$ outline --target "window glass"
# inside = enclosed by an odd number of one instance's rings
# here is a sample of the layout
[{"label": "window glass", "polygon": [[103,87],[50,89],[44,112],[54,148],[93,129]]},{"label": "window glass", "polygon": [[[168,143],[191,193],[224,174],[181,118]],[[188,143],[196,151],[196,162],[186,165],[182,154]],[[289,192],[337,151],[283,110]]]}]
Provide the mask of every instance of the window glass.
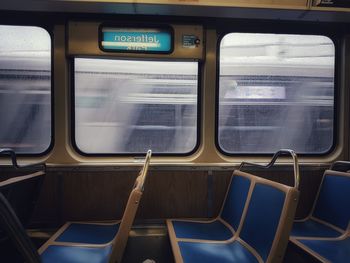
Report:
[{"label": "window glass", "polygon": [[47,31],[42,28],[26,26],[0,26],[0,148],[11,147],[18,153],[33,154],[37,154],[45,152],[51,144],[51,38]]},{"label": "window glass", "polygon": [[223,38],[220,45],[220,62],[218,124],[218,145],[221,150],[228,154],[243,153],[272,153],[281,148],[289,148],[304,154],[319,154],[327,152],[333,146],[334,126],[334,83],[335,49],[334,44],[329,37],[308,35],[264,34],[238,33],[230,33]]},{"label": "window glass", "polygon": [[122,154],[143,153],[150,149],[155,153],[182,154],[191,152],[197,144],[197,103],[198,81],[198,62],[176,62],[99,59],[75,58],[75,143],[79,150],[86,154]]}]

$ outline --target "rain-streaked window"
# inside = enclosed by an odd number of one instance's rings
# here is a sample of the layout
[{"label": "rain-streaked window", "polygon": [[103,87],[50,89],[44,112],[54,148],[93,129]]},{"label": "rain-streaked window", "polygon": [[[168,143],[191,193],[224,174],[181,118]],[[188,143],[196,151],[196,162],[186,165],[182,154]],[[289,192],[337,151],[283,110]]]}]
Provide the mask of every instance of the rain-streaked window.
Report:
[{"label": "rain-streaked window", "polygon": [[186,154],[194,150],[197,144],[197,126],[198,62],[160,61],[101,59],[76,58],[74,62],[75,66],[74,94],[75,106],[75,141],[76,147],[85,154],[123,154],[144,153],[150,148],[154,153],[167,154]]},{"label": "rain-streaked window", "polygon": [[220,46],[220,65],[217,143],[220,149],[225,153],[232,154],[249,153],[247,154],[272,153],[281,148],[289,148],[303,154],[324,154],[332,148],[334,133],[334,82],[335,50],[334,43],[328,37],[311,35],[263,34],[239,33],[230,33],[223,37]]},{"label": "rain-streaked window", "polygon": [[45,152],[51,144],[51,38],[47,31],[42,28],[27,26],[0,26],[0,148],[13,148],[17,153],[34,154],[39,154]]}]

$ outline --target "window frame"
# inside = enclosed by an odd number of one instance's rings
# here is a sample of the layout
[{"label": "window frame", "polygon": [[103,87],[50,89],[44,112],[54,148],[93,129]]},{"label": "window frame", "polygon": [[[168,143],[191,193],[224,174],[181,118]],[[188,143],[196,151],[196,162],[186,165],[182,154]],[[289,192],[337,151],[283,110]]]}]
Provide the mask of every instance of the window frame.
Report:
[{"label": "window frame", "polygon": [[202,73],[201,75],[203,65],[201,60],[193,59],[160,59],[156,58],[152,59],[139,57],[120,57],[86,56],[75,56],[71,58],[70,63],[71,68],[70,73],[70,83],[71,93],[70,91],[71,99],[71,111],[70,109],[71,116],[70,120],[71,128],[71,143],[73,148],[75,152],[82,156],[87,157],[133,157],[144,156],[146,152],[122,153],[87,153],[79,149],[79,148],[76,142],[75,113],[75,59],[78,58],[101,59],[122,60],[151,61],[170,62],[174,61],[189,62],[197,62],[198,67],[197,72],[197,115],[196,122],[197,126],[196,137],[196,142],[194,147],[191,151],[183,153],[166,153],[152,152],[152,156],[171,157],[187,157],[192,155],[197,152],[201,144],[201,130],[202,126],[201,122],[202,118]]},{"label": "window frame", "polygon": [[54,95],[55,91],[54,84],[55,80],[54,63],[54,34],[52,26],[46,25],[39,23],[12,23],[6,22],[2,23],[0,22],[0,26],[7,26],[30,27],[36,27],[45,30],[48,34],[50,38],[50,49],[51,47],[50,54],[50,100],[51,106],[50,104],[51,111],[50,115],[51,119],[50,126],[51,124],[50,142],[45,150],[41,152],[35,153],[27,153],[23,152],[21,153],[15,152],[18,157],[42,157],[47,155],[53,150],[55,143],[55,110]]},{"label": "window frame", "polygon": [[340,99],[340,91],[341,89],[340,72],[342,60],[341,55],[341,48],[340,37],[335,32],[334,34],[322,31],[312,31],[308,30],[302,31],[289,30],[291,28],[275,30],[269,30],[265,31],[252,28],[245,29],[233,30],[224,30],[218,33],[216,52],[217,55],[216,60],[216,76],[215,99],[215,139],[215,146],[219,153],[224,156],[231,157],[243,156],[250,157],[248,156],[255,157],[260,156],[264,157],[271,156],[275,153],[263,153],[237,152],[235,153],[226,151],[220,147],[219,138],[219,113],[220,69],[220,46],[223,38],[227,35],[231,33],[263,34],[283,34],[306,35],[324,36],[329,38],[333,42],[335,51],[334,60],[334,85],[333,128],[333,138],[331,145],[327,151],[318,153],[298,153],[297,151],[298,156],[305,157],[323,157],[329,155],[337,149],[339,141],[339,129]]}]

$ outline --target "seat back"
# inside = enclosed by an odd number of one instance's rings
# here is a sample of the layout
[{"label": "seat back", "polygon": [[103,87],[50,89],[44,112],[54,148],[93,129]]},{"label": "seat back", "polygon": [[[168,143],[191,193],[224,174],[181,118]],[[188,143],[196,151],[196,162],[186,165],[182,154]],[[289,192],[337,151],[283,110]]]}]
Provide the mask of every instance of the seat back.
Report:
[{"label": "seat back", "polygon": [[253,181],[253,190],[250,198],[249,203],[242,227],[239,234],[240,239],[242,240],[254,249],[260,256],[264,262],[281,262],[288,243],[289,235],[292,225],[294,216],[296,209],[299,191],[295,188],[287,186],[274,182],[260,178],[255,178]]},{"label": "seat back", "polygon": [[44,163],[37,163],[25,165],[19,165],[17,161],[17,156],[13,149],[7,148],[0,148],[0,156],[9,156],[12,162],[12,167],[21,175],[14,177],[10,177],[6,180],[0,182],[0,192],[2,193],[9,203],[24,227],[26,227],[30,219],[33,212],[40,193],[41,188],[45,174],[46,167]]},{"label": "seat back", "polygon": [[37,172],[10,178],[4,181],[0,182],[0,191],[4,196],[10,204],[23,226],[26,227],[30,219],[35,207],[37,200],[39,196],[45,173],[43,172]]},{"label": "seat back", "polygon": [[321,183],[319,192],[317,197],[312,215],[317,218],[333,225],[345,231],[348,228],[350,219],[350,173],[333,171],[334,170],[326,170],[324,174],[323,179]]},{"label": "seat back", "polygon": [[[1,182],[0,183],[0,192],[6,200],[22,226],[25,230],[29,221],[34,210],[35,205],[40,192],[41,185],[43,180],[44,174],[43,172],[36,172],[36,173],[14,177]],[[16,253],[10,251],[13,250],[13,245],[8,242],[9,235],[4,230],[0,229],[0,247],[4,249],[6,253],[9,253],[13,258]],[[4,251],[1,251],[2,254]]]},{"label": "seat back", "polygon": [[120,225],[117,236],[115,238],[112,242],[112,246],[113,246],[111,255],[109,261],[110,263],[121,262],[122,257],[126,246],[130,230],[132,225],[140,202],[144,188],[144,184],[147,177],[148,171],[149,166],[152,153],[151,150],[148,150],[143,167],[139,174],[139,175],[136,179],[133,189],[129,197]]},{"label": "seat back", "polygon": [[4,255],[4,252],[1,253],[1,258],[11,257],[11,260],[9,259],[12,262],[16,262],[16,259],[12,257],[18,257],[17,252],[22,256],[20,262],[26,261],[25,262],[37,263],[41,262],[39,254],[35,248],[18,218],[8,202],[4,196],[0,192],[0,228],[6,235],[13,245],[14,245],[16,254],[10,255]]},{"label": "seat back", "polygon": [[251,183],[249,176],[245,173],[236,170],[233,173],[231,179],[222,208],[221,214],[221,218],[231,225],[234,230],[237,231],[239,225],[241,220],[242,215],[246,202]]}]

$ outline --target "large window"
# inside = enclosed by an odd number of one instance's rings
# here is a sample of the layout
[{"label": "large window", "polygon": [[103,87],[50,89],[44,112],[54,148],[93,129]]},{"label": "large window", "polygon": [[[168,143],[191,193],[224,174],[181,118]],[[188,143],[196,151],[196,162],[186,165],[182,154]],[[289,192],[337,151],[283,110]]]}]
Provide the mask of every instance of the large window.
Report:
[{"label": "large window", "polygon": [[150,148],[154,153],[167,154],[187,154],[194,150],[197,144],[197,128],[198,72],[198,62],[176,62],[103,59],[76,58],[74,62],[75,66],[74,92],[75,114],[75,145],[83,154],[127,154],[144,153]]},{"label": "large window", "polygon": [[47,31],[42,28],[26,26],[0,26],[0,148],[11,147],[18,153],[29,154],[39,154],[45,152],[49,147],[51,143],[51,38]]},{"label": "large window", "polygon": [[272,153],[281,148],[290,148],[301,154],[321,154],[330,150],[333,144],[334,130],[334,83],[335,49],[333,42],[326,36],[302,35],[270,34],[231,33],[223,37],[220,46],[220,68],[218,106],[217,145],[222,151],[229,154],[245,154]]}]

